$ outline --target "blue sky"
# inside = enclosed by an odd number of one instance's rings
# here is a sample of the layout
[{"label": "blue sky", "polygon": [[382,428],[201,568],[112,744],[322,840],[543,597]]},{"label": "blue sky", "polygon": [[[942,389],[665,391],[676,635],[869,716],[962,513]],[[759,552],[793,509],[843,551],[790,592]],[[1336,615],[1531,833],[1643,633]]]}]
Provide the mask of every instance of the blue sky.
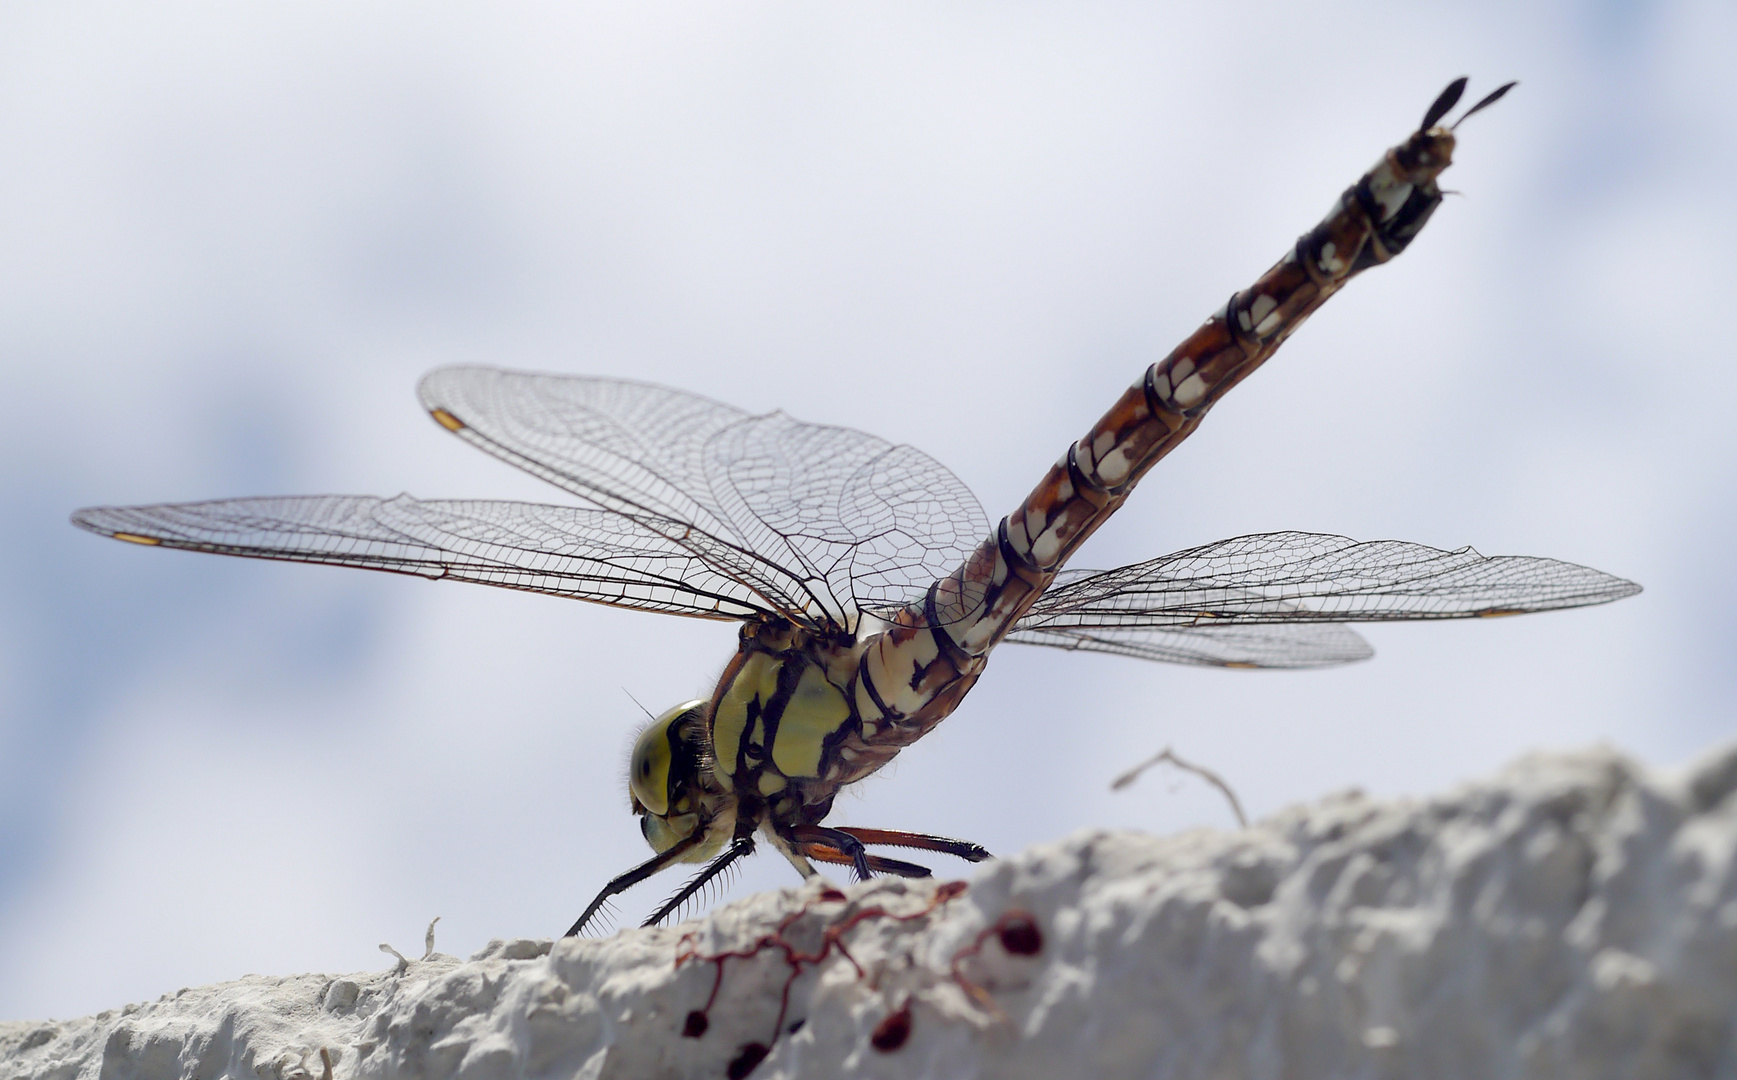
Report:
[{"label": "blue sky", "polygon": [[[1644,595],[1606,608],[1489,623],[1375,628],[1376,660],[1332,673],[1230,673],[1007,648],[953,719],[839,806],[838,821],[958,834],[1007,851],[1085,827],[1224,827],[1224,805],[1195,783],[1156,777],[1112,796],[1109,778],[1165,744],[1226,774],[1255,814],[1347,787],[1423,797],[1536,750],[1608,742],[1666,768],[1737,736],[1737,572],[1730,554],[1737,476],[1731,321],[1737,13],[1712,2],[1646,5],[1006,5],[523,5],[7,5],[0,27],[0,364],[8,399],[0,457],[0,1019],[77,1015],[244,973],[371,968],[383,939],[409,948],[436,914],[445,952],[562,929],[605,879],[643,857],[620,775],[639,710],[703,694],[729,655],[734,628],[382,575],[235,561],[105,543],[65,524],[75,506],[258,494],[335,492],[559,499],[431,425],[412,395],[421,372],[456,361],[641,378],[919,445],[967,480],[993,517],[1007,510],[1130,380],[1284,251],[1457,74],[1522,87],[1465,128],[1450,199],[1411,252],[1345,291],[1156,471],[1078,561],[1111,566],[1237,533],[1294,528],[1565,558],[1640,580]],[[746,871],[737,891],[789,883],[770,858]],[[661,898],[671,879],[627,896],[623,922]]]}]

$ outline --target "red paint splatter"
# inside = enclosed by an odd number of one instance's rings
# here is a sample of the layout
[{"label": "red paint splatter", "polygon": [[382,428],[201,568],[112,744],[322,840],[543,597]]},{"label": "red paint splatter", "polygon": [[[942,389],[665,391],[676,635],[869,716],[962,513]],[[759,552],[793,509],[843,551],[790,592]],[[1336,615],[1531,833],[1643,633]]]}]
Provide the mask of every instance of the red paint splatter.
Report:
[{"label": "red paint splatter", "polygon": [[770,1048],[762,1043],[750,1042],[742,1046],[737,1056],[727,1066],[726,1074],[729,1080],[743,1080],[770,1053]]},{"label": "red paint splatter", "polygon": [[991,925],[978,933],[970,943],[957,951],[951,959],[950,974],[953,981],[992,1015],[1005,1020],[1005,1015],[988,991],[967,978],[961,970],[961,964],[967,958],[980,953],[985,942],[991,937],[997,937],[1005,951],[1012,955],[1031,956],[1042,950],[1042,935],[1034,916],[1024,910],[1015,908],[1005,912]]},{"label": "red paint splatter", "polygon": [[888,1053],[898,1049],[904,1045],[911,1034],[912,1022],[912,1013],[908,999],[901,1007],[888,1015],[877,1025],[871,1036],[871,1045],[880,1052]]},{"label": "red paint splatter", "polygon": [[1000,921],[998,934],[1002,947],[1011,955],[1028,956],[1036,955],[1042,948],[1042,935],[1034,920],[1023,913],[1011,912]]},{"label": "red paint splatter", "polygon": [[[809,903],[784,917],[772,932],[764,935],[747,947],[712,955],[703,955],[694,947],[696,932],[685,934],[674,961],[677,967],[691,960],[703,960],[715,966],[714,984],[703,1008],[686,1013],[682,1034],[687,1037],[700,1037],[710,1028],[709,1014],[720,992],[726,961],[750,958],[768,949],[782,950],[790,971],[782,987],[779,1014],[772,1028],[772,1043],[783,1029],[791,987],[806,966],[816,966],[836,951],[853,965],[860,980],[868,975],[845,945],[842,938],[859,924],[874,918],[906,923],[926,917],[942,904],[963,894],[969,886],[964,881],[942,883],[921,910],[899,915],[879,906],[867,907],[854,912],[824,929],[818,948],[808,953],[784,937],[785,932],[812,909]],[[876,1048],[887,1052],[904,1044],[910,1032],[909,1002],[878,1025],[872,1038]],[[745,1044],[728,1066],[728,1075],[734,1080],[746,1077],[770,1052],[770,1044],[753,1042]],[[815,902],[836,903],[848,899],[841,891],[829,888],[822,891]]]}]

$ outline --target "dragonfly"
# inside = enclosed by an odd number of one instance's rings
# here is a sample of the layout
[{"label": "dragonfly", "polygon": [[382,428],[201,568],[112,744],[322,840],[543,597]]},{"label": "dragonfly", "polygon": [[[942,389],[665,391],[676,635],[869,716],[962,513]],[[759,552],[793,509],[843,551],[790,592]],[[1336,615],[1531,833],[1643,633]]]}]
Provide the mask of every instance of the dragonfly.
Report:
[{"label": "dragonfly", "polygon": [[[1300,532],[1272,532],[1217,541],[1105,572],[1064,568],[1071,554],[1122,505],[1146,471],[1192,432],[1219,397],[1267,360],[1304,320],[1352,277],[1403,252],[1443,198],[1435,179],[1451,162],[1456,128],[1439,126],[1465,88],[1459,79],[1432,104],[1419,128],[1377,162],[1278,263],[1141,376],[1081,438],[1069,445],[1027,498],[992,527],[966,485],[929,455],[850,428],[801,422],[781,412],[754,413],[676,389],[631,381],[464,367],[435,370],[418,385],[422,405],[445,431],[564,490],[578,505],[354,496],[271,497],[77,510],[76,526],[136,544],[257,558],[332,564],[516,589],[626,608],[740,623],[738,647],[709,698],[683,702],[655,717],[638,737],[629,761],[630,806],[654,855],[608,882],[567,933],[583,933],[611,898],[675,864],[704,865],[643,924],[657,925],[763,840],[808,878],[818,862],[851,867],[855,875],[929,876],[928,867],[867,850],[887,847],[985,860],[981,845],[927,833],[825,825],[837,793],[879,769],[951,714],[978,679],[997,644],[1014,643],[1228,668],[1308,668],[1353,662],[1373,653],[1347,622],[1487,617],[1606,603],[1640,591],[1634,583],[1573,563]],[[1503,96],[1509,83],[1465,112],[1468,117]]]}]

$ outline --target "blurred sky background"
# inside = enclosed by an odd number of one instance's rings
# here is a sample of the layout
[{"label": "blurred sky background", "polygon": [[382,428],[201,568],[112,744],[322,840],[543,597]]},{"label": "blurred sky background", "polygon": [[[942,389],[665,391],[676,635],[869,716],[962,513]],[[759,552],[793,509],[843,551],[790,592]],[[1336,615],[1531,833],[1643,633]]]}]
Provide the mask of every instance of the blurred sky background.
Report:
[{"label": "blurred sky background", "polygon": [[[1110,566],[1241,533],[1291,528],[1568,558],[1643,582],[1644,595],[1603,608],[1507,620],[1369,629],[1376,660],[1328,673],[1234,673],[1007,646],[956,716],[840,805],[837,822],[930,830],[1010,851],[1092,825],[1169,831],[1231,824],[1224,802],[1196,781],[1158,775],[1111,795],[1110,777],[1165,744],[1224,773],[1255,815],[1346,787],[1425,797],[1538,749],[1608,743],[1670,767],[1737,736],[1734,289],[1737,6],[1705,3],[354,5],[7,3],[0,12],[0,787],[0,1018],[70,1017],[244,974],[374,969],[381,940],[414,954],[435,914],[441,950],[464,955],[496,936],[558,934],[608,878],[645,857],[621,775],[640,711],[706,693],[733,648],[735,627],[362,572],[145,550],[73,530],[66,515],[80,505],[325,492],[562,499],[441,431],[416,405],[418,375],[457,362],[641,378],[916,444],[954,469],[998,517],[1134,377],[1267,266],[1462,73],[1476,96],[1513,77],[1519,91],[1464,128],[1449,200],[1408,254],[1343,292],[1156,471],[1076,563]],[[673,873],[624,897],[618,924],[631,925],[680,881]],[[788,866],[763,853],[731,892],[795,883]]]}]

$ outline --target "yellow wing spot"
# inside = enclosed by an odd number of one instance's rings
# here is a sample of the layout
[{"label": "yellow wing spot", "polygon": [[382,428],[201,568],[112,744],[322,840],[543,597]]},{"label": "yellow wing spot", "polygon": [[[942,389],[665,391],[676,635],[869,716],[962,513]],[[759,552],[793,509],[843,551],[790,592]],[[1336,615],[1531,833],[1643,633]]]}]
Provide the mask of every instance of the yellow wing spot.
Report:
[{"label": "yellow wing spot", "polygon": [[1259,665],[1251,662],[1233,661],[1227,661],[1222,666],[1226,668],[1237,669],[1247,669],[1251,670],[1258,669]]},{"label": "yellow wing spot", "polygon": [[456,432],[467,426],[451,413],[443,408],[437,408],[429,410],[433,418],[443,427],[450,431]]},{"label": "yellow wing spot", "polygon": [[1502,617],[1526,613],[1524,609],[1504,609],[1496,608],[1481,611],[1477,613],[1477,617],[1484,618]]},{"label": "yellow wing spot", "polygon": [[124,532],[117,532],[111,534],[114,539],[147,546],[157,546],[163,542],[158,538]]}]

